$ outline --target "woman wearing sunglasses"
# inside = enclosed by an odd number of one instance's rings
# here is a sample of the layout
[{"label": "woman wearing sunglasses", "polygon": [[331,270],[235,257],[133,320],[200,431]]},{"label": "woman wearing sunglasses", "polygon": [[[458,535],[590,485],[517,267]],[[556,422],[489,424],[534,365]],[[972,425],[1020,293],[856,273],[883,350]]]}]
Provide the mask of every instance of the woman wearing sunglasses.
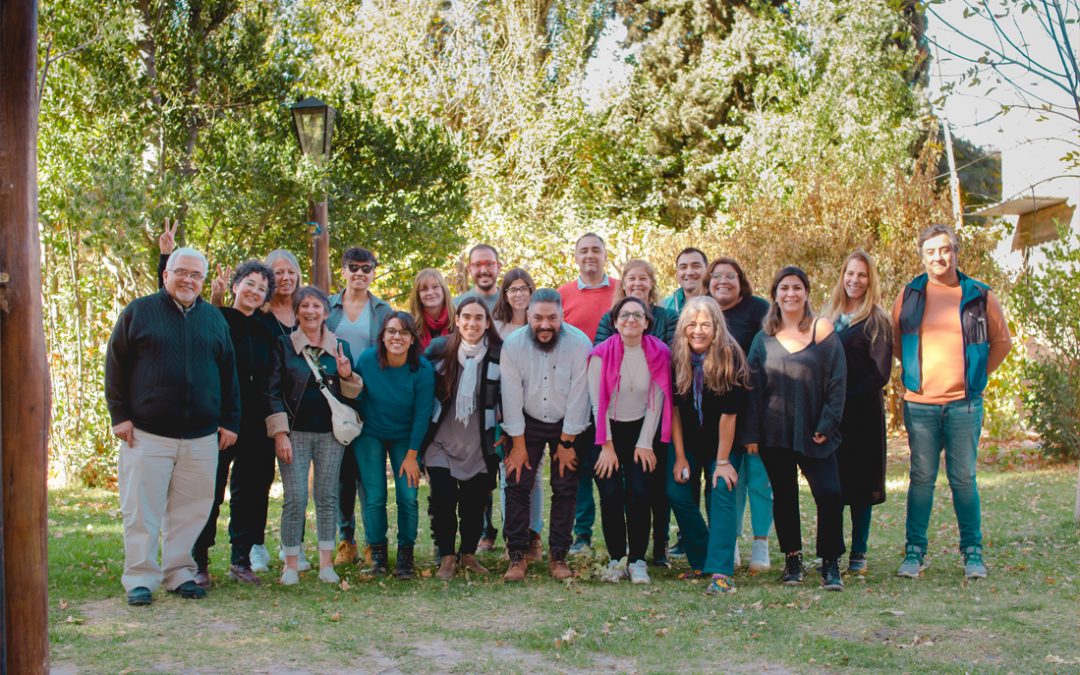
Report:
[{"label": "woman wearing sunglasses", "polygon": [[[329,298],[331,308],[326,327],[349,345],[352,354],[357,356],[375,344],[376,337],[385,320],[393,311],[390,305],[370,292],[370,286],[375,277],[377,259],[371,251],[358,247],[351,247],[342,256],[342,277],[345,289]],[[345,453],[341,463],[338,497],[338,524],[340,541],[334,563],[338,565],[356,563],[359,556],[356,540],[356,525],[355,510],[358,496],[363,504],[363,496],[354,455],[357,441],[355,439]]]}]

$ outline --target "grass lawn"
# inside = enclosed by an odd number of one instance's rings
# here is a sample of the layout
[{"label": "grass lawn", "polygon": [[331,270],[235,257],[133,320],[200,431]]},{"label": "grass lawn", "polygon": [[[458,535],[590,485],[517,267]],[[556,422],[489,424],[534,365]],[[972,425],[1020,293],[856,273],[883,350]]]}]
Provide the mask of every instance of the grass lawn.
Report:
[{"label": "grass lawn", "polygon": [[[992,452],[979,470],[989,579],[968,584],[963,578],[950,496],[942,473],[931,528],[930,566],[917,581],[894,577],[902,550],[907,466],[900,443],[890,456],[889,501],[875,510],[867,576],[848,580],[844,593],[822,592],[813,570],[802,588],[782,588],[776,580],[782,562],[772,539],[773,571],[753,578],[738,572],[736,594],[715,599],[702,594],[706,584],[675,579],[686,564],[654,573],[652,586],[611,585],[593,581],[553,582],[542,565],[534,565],[525,584],[507,587],[499,579],[505,568],[501,545],[485,560],[494,570],[490,578],[459,576],[449,585],[430,577],[431,545],[424,517],[416,555],[427,577],[411,582],[365,578],[354,567],[338,568],[345,582],[341,587],[322,585],[310,571],[297,587],[243,587],[227,579],[227,503],[210,564],[217,583],[206,600],[188,602],[158,590],[150,608],[128,608],[119,582],[123,553],[117,495],[103,490],[59,489],[50,494],[50,641],[54,673],[126,673],[579,672],[813,672],[846,669],[879,672],[1080,672],[1080,528],[1071,520],[1077,466],[1019,466]],[[804,541],[813,542],[812,500],[803,485]],[[268,546],[276,550],[280,500],[273,501]],[[263,582],[274,582],[281,570],[276,561]],[[313,511],[308,524],[309,541],[315,531]],[[749,541],[742,541],[744,560],[749,558]]]}]

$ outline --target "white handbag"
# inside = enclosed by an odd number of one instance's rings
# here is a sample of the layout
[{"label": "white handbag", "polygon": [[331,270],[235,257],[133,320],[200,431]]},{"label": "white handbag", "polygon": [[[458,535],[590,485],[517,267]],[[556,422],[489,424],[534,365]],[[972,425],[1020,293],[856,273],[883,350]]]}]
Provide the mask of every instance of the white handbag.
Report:
[{"label": "white handbag", "polygon": [[362,432],[363,422],[358,412],[338,399],[328,388],[323,378],[321,369],[309,350],[305,348],[303,352],[306,360],[319,385],[321,391],[331,410],[333,434],[336,440],[343,446],[347,446]]}]

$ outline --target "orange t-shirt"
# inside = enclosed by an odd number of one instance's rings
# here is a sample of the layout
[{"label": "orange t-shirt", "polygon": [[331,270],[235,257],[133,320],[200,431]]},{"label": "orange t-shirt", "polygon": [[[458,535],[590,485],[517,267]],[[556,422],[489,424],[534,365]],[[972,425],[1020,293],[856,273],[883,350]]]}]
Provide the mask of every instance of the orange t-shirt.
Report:
[{"label": "orange t-shirt", "polygon": [[[929,282],[926,286],[926,301],[921,327],[921,392],[906,391],[904,399],[910,402],[940,405],[965,398],[965,358],[960,313],[962,286],[947,286]],[[999,364],[1011,347],[1011,339],[1000,304],[993,294],[989,293],[987,299],[987,329],[990,348],[988,364],[991,371]],[[893,307],[894,344],[898,353],[900,347],[899,318],[903,297],[902,291]]]}]

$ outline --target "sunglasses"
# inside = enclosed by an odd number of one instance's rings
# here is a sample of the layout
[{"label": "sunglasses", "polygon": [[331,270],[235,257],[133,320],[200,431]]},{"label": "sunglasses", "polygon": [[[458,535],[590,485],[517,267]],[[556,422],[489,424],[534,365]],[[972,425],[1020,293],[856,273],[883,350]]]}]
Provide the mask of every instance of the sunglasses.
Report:
[{"label": "sunglasses", "polygon": [[375,264],[371,263],[347,263],[347,268],[350,273],[355,273],[359,271],[363,272],[365,274],[370,274],[375,268]]}]

